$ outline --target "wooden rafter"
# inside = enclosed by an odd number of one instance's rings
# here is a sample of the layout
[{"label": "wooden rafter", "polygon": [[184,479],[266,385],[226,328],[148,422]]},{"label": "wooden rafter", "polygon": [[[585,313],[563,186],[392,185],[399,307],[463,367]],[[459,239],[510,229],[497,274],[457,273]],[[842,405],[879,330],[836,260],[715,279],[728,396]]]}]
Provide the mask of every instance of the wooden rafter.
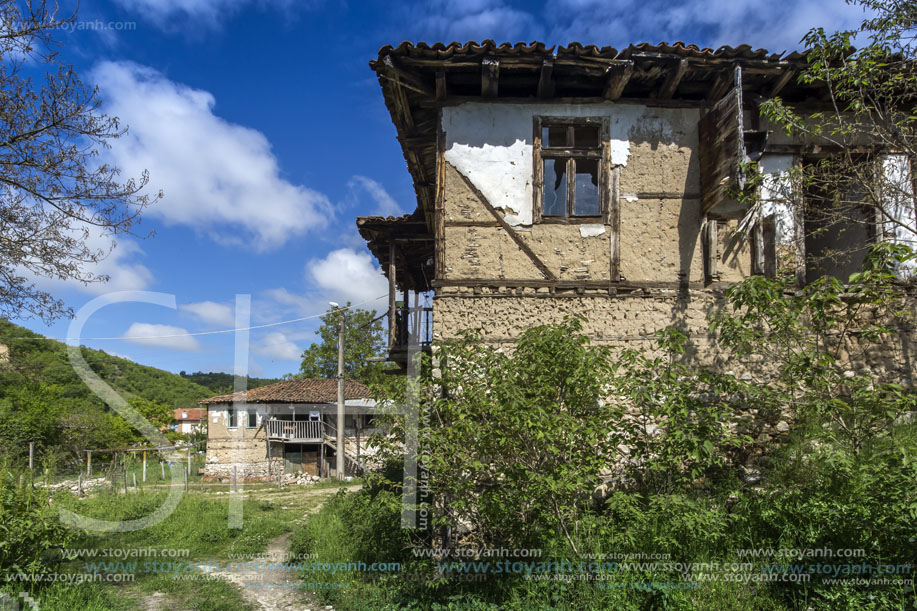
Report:
[{"label": "wooden rafter", "polygon": [[543,61],[540,73],[537,94],[538,98],[550,98],[554,96],[555,87],[554,85],[553,74],[554,58],[548,58]]},{"label": "wooden rafter", "polygon": [[633,61],[627,60],[623,60],[611,65],[607,71],[607,77],[603,95],[605,99],[614,101],[620,98],[633,73],[634,67]]},{"label": "wooden rafter", "polygon": [[675,69],[669,71],[657,94],[657,98],[662,99],[671,99],[677,89],[679,84],[687,71],[689,65],[688,60],[683,58],[679,60]]}]

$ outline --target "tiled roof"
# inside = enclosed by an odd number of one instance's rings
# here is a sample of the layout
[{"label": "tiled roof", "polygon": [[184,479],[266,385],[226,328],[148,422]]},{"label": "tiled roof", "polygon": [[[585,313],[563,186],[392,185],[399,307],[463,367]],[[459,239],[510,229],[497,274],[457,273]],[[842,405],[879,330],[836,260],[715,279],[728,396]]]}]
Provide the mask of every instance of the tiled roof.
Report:
[{"label": "tiled roof", "polygon": [[584,45],[578,42],[572,42],[567,45],[549,46],[542,42],[497,43],[492,40],[485,40],[480,43],[475,41],[446,43],[440,42],[433,43],[404,41],[397,46],[387,45],[380,49],[379,58],[387,55],[419,58],[446,59],[456,56],[465,56],[485,53],[489,55],[508,57],[531,56],[571,56],[587,58],[626,59],[637,53],[654,53],[702,59],[745,60],[764,60],[771,61],[801,59],[802,55],[795,52],[789,54],[773,53],[765,49],[753,49],[750,45],[742,44],[736,47],[725,45],[715,49],[689,44],[682,41],[653,43],[645,42],[632,44],[620,51],[610,46]]},{"label": "tiled roof", "polygon": [[[200,404],[209,404],[238,402],[259,403],[333,403],[337,401],[337,380],[331,379],[296,378],[274,384],[232,394],[221,395],[202,400]],[[353,380],[345,380],[344,389],[344,400],[369,398],[370,394],[367,387]]]},{"label": "tiled roof", "polygon": [[[206,408],[186,408],[184,409],[175,409],[173,413],[173,419],[178,420],[199,420],[206,418],[207,410]],[[186,413],[186,417],[182,416]]]}]

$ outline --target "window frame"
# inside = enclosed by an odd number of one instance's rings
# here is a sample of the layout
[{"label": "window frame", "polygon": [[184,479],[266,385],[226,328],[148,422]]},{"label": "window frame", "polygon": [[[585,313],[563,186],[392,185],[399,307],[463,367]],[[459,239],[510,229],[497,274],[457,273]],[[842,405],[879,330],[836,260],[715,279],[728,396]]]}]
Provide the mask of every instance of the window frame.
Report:
[{"label": "window frame", "polygon": [[227,429],[238,429],[238,413],[236,409],[232,407],[227,407]]},{"label": "window frame", "polygon": [[[258,427],[257,410],[250,409],[246,411],[246,429],[254,429]],[[251,423],[254,419],[254,424]]]},{"label": "window frame", "polygon": [[[599,117],[593,116],[583,117],[535,115],[533,119],[534,136],[533,141],[534,169],[534,206],[533,223],[583,224],[612,224],[613,212],[613,199],[612,194],[614,178],[610,158],[609,121],[607,117]],[[574,215],[576,183],[575,165],[577,159],[590,159],[598,162],[598,198],[599,210],[597,215]],[[565,216],[544,214],[544,164],[545,159],[566,159],[566,212]],[[542,145],[543,128],[547,126],[566,126],[568,142],[573,142],[573,146],[554,147]],[[576,127],[597,127],[599,131],[598,147],[577,148],[573,134]]]}]

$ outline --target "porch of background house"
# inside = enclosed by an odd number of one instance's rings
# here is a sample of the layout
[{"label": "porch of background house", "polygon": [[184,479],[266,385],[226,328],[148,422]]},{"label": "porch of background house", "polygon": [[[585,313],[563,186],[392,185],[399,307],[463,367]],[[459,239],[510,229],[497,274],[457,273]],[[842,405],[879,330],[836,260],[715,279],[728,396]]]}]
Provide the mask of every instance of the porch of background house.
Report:
[{"label": "porch of background house", "polygon": [[[283,473],[304,473],[328,478],[337,471],[336,416],[312,412],[308,414],[270,415],[264,422],[269,458],[283,458]],[[365,470],[364,454],[366,438],[377,430],[372,426],[373,414],[347,414],[345,418],[344,470],[346,474],[356,475]]]}]

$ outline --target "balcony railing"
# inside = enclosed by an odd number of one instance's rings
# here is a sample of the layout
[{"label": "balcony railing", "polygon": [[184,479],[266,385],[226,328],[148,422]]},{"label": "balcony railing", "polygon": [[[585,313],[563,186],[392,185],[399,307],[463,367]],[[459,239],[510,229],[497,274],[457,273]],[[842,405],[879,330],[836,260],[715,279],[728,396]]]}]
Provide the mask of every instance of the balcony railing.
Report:
[{"label": "balcony railing", "polygon": [[270,419],[266,421],[266,432],[269,439],[288,441],[309,442],[319,442],[323,439],[324,427],[322,421],[289,421]]},{"label": "balcony railing", "polygon": [[424,307],[423,308],[403,309],[396,311],[393,348],[406,348],[411,342],[413,333],[418,344],[421,348],[431,345],[433,330],[433,307]]}]

